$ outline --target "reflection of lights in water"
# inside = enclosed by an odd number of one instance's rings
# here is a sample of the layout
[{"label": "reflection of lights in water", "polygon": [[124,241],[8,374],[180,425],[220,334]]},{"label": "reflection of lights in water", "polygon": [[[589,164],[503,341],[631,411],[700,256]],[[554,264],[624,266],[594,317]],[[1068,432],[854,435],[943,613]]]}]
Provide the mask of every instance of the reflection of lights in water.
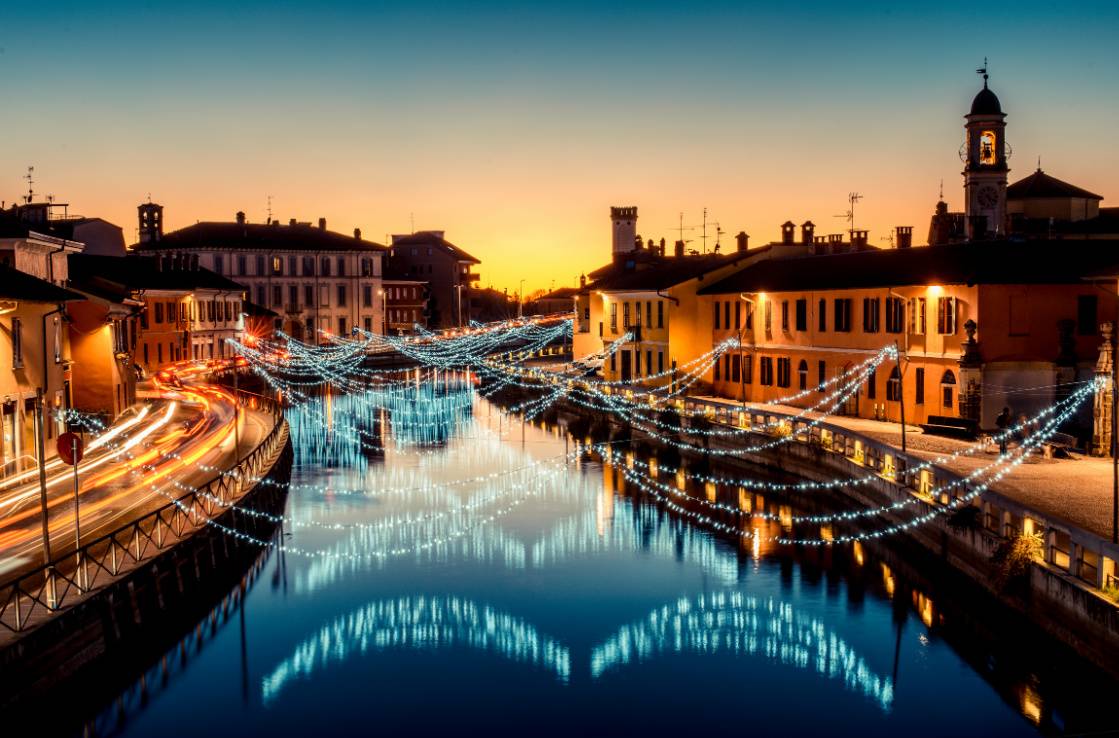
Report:
[{"label": "reflection of lights in water", "polygon": [[702,595],[694,599],[683,598],[650,613],[645,619],[625,626],[608,640],[591,651],[591,673],[595,679],[607,671],[627,664],[644,662],[663,654],[691,652],[703,654],[726,653],[737,655],[757,655],[843,682],[846,687],[872,699],[884,710],[889,709],[894,697],[891,681],[872,672],[862,657],[818,619],[798,612],[790,605],[771,599],[761,599],[734,592]]},{"label": "reflection of lights in water", "polygon": [[860,541],[854,541],[852,545],[853,556],[857,565],[862,566],[865,562],[865,556],[863,546]]},{"label": "reflection of lights in water", "polygon": [[374,602],[334,621],[300,644],[290,656],[263,678],[262,685],[263,702],[267,703],[276,698],[287,682],[295,678],[308,677],[333,663],[340,663],[354,655],[362,655],[372,649],[404,648],[429,649],[462,646],[498,654],[510,660],[543,668],[555,674],[564,683],[570,678],[570,654],[566,647],[538,633],[534,627],[523,620],[488,606],[451,596],[413,596]]},{"label": "reflection of lights in water", "polygon": [[1042,704],[1040,695],[1031,685],[1027,684],[1021,687],[1020,694],[1020,711],[1026,718],[1036,725],[1040,724],[1042,715]]},{"label": "reflection of lights in water", "polygon": [[913,589],[912,596],[912,601],[914,607],[925,626],[931,628],[934,622],[934,611],[933,602],[931,598]]},{"label": "reflection of lights in water", "polygon": [[895,592],[896,584],[895,579],[891,569],[888,565],[883,562],[880,562],[884,585],[887,593],[891,598]]}]

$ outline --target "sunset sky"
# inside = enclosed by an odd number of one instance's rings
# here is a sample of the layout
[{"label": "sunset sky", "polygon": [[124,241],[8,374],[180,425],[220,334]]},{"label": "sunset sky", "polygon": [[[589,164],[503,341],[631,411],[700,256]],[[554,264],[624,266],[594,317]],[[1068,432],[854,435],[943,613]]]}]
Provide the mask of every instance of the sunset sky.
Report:
[{"label": "sunset sky", "polygon": [[482,286],[535,288],[567,285],[608,258],[610,205],[638,205],[640,235],[673,241],[680,211],[687,225],[699,225],[704,207],[725,232],[724,247],[743,229],[759,244],[775,239],[781,221],[813,219],[819,233],[840,232],[848,191],[862,193],[856,220],[880,246],[894,225],[912,225],[923,243],[941,179],[950,207],[961,210],[961,120],[981,82],[973,71],[989,56],[992,85],[1007,112],[1013,181],[1035,170],[1039,154],[1046,172],[1106,196],[1104,205],[1119,204],[1119,52],[1115,44],[1119,4],[1000,2],[711,4],[641,2],[526,5],[487,3],[226,3],[12,3],[0,13],[0,70],[3,86],[0,198],[10,202],[26,192],[25,167],[35,165],[36,190],[71,204],[71,211],[115,221],[135,240],[135,206],[148,196],[165,205],[169,230],[201,220],[231,220],[238,209],[263,222],[270,194],[276,218],[316,221],[346,233],[358,226],[372,240],[415,229],[444,229],[448,238],[481,259]]}]

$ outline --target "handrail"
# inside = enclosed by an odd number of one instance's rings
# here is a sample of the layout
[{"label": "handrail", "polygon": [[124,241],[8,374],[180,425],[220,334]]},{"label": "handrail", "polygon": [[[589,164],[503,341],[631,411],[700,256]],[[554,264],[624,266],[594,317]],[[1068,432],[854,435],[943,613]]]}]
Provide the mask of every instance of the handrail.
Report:
[{"label": "handrail", "polygon": [[[42,619],[70,606],[124,572],[166,550],[203,527],[229,509],[229,505],[254,486],[255,480],[267,474],[287,441],[287,426],[277,403],[268,401],[260,405],[272,412],[275,423],[265,439],[226,473],[220,474],[200,488],[194,489],[150,512],[113,530],[50,562],[0,584],[0,633],[6,631],[20,633],[38,625]],[[253,397],[249,404],[257,404],[262,398]]]}]

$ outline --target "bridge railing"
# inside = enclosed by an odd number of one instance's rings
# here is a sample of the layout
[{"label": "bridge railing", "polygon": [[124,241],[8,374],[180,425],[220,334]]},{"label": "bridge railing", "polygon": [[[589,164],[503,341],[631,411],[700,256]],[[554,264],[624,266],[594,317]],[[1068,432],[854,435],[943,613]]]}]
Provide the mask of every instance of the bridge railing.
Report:
[{"label": "bridge railing", "polygon": [[262,442],[240,459],[234,467],[201,487],[192,489],[158,508],[34,569],[0,584],[0,632],[20,633],[34,627],[56,613],[75,605],[100,587],[173,546],[225,512],[231,504],[268,473],[287,441],[288,431],[279,405],[268,398],[248,393],[238,393],[238,404],[271,413],[273,426]]}]

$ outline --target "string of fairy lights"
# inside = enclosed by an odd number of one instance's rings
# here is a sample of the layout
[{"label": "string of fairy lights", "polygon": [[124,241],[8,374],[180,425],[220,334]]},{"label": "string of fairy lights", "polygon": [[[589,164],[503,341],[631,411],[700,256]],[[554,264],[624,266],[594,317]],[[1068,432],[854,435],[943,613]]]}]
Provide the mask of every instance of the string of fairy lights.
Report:
[{"label": "string of fairy lights", "polygon": [[[522,425],[561,405],[596,412],[635,432],[657,450],[703,457],[742,457],[816,439],[816,430],[857,394],[884,363],[899,359],[896,346],[887,346],[829,378],[762,403],[715,406],[690,399],[718,361],[741,344],[731,338],[678,367],[626,380],[572,375],[563,364],[544,365],[538,361],[553,345],[573,339],[570,319],[547,322],[512,320],[440,332],[418,330],[414,336],[382,336],[355,329],[350,336],[324,334],[321,344],[306,343],[282,334],[252,346],[236,342],[234,348],[271,392],[286,401],[288,417],[304,451],[296,463],[321,464],[344,445],[353,460],[366,453],[398,455],[420,461],[440,455],[451,438],[464,439],[478,399],[492,401],[507,389],[517,394],[498,414],[520,417]],[[901,534],[968,504],[1023,463],[1084,405],[1096,389],[1095,381],[1064,385],[1066,397],[988,438],[904,467],[905,480],[930,470],[932,483],[911,491],[900,485],[900,498],[888,503],[804,515],[763,510],[719,499],[719,486],[759,493],[822,492],[867,485],[883,478],[893,481],[894,471],[865,468],[829,479],[784,482],[768,478],[726,475],[626,453],[619,463],[617,443],[576,443],[574,452],[438,482],[392,484],[369,490],[362,485],[310,484],[249,477],[196,462],[197,469],[243,482],[281,487],[292,493],[387,499],[397,497],[424,503],[419,513],[391,514],[375,522],[346,522],[278,514],[224,501],[204,491],[200,495],[226,509],[294,529],[351,530],[373,535],[379,545],[355,551],[309,549],[280,540],[263,540],[215,519],[198,520],[236,539],[300,556],[379,560],[442,547],[502,518],[526,502],[561,488],[570,461],[598,457],[610,468],[618,468],[625,484],[678,516],[712,531],[788,545],[834,545]],[[936,468],[987,451],[989,444],[1013,437],[1020,442],[962,475],[941,479]],[[369,366],[368,357],[389,352],[410,362],[407,368]],[[180,505],[184,494],[199,491],[174,480],[156,491]],[[106,431],[97,419],[67,414],[67,421],[95,433]],[[607,362],[632,338],[627,334],[606,345],[598,357]],[[792,526],[819,526],[819,535],[793,533]],[[759,524],[780,522],[782,533],[765,533]],[[787,405],[796,409],[774,413],[767,408]],[[184,510],[198,519],[201,512],[183,505]]]}]

